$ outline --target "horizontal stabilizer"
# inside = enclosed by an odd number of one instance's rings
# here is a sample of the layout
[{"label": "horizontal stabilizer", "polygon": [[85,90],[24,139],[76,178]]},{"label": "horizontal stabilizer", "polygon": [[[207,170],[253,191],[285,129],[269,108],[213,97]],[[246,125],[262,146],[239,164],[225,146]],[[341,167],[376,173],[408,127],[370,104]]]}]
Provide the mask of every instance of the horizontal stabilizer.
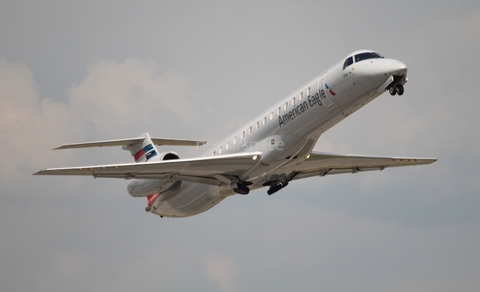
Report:
[{"label": "horizontal stabilizer", "polygon": [[[89,142],[79,143],[75,143],[62,145],[53,149],[53,150],[66,149],[84,148],[95,147],[123,146],[133,145],[134,144],[143,141],[146,137],[139,137],[135,138],[123,139],[113,140],[109,140]],[[198,146],[206,144],[206,141],[187,140],[181,139],[155,138],[151,138],[152,142],[156,145],[179,146]]]}]

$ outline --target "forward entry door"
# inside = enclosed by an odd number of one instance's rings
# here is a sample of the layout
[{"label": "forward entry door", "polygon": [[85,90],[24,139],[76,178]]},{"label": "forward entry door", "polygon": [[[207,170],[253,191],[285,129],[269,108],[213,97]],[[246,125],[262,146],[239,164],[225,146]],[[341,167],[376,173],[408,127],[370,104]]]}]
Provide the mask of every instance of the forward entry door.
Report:
[{"label": "forward entry door", "polygon": [[329,92],[328,93],[328,89],[325,83],[325,76],[324,76],[320,78],[318,84],[318,92],[324,105],[328,108],[332,106],[333,104],[330,98],[329,99],[329,95],[333,95]]}]

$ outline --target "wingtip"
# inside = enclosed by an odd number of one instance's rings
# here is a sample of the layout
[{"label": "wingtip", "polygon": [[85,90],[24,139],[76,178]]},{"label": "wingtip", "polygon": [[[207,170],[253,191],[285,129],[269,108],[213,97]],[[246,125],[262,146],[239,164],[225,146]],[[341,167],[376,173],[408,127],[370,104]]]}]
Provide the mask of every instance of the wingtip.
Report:
[{"label": "wingtip", "polygon": [[45,169],[41,169],[43,170],[38,170],[38,171],[32,174],[33,175],[41,175],[43,171],[44,173]]},{"label": "wingtip", "polygon": [[423,164],[430,164],[434,163],[439,159],[437,158],[417,158],[417,160]]}]

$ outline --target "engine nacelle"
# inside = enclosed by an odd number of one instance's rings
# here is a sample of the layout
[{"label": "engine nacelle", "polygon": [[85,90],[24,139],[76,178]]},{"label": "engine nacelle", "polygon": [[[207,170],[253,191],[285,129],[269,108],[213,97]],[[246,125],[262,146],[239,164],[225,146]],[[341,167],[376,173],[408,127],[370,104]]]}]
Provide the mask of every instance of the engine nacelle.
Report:
[{"label": "engine nacelle", "polygon": [[[153,194],[160,193],[164,192],[175,184],[178,180],[172,180],[168,175],[164,177],[157,179],[132,179],[128,185],[127,190],[130,195],[134,197],[145,197]],[[177,153],[171,152],[165,152],[158,155],[158,159],[155,161],[160,161],[178,159],[180,158]],[[154,160],[149,160],[150,163]]]},{"label": "engine nacelle", "polygon": [[177,153],[173,152],[164,152],[159,154],[159,161],[168,160],[180,159],[179,155]]}]

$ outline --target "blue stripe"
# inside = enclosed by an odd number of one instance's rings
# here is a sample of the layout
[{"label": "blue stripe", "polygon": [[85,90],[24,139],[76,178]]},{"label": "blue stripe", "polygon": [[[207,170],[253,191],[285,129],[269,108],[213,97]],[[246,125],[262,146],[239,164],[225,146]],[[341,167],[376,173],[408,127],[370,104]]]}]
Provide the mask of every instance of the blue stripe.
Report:
[{"label": "blue stripe", "polygon": [[148,160],[152,157],[156,156],[157,154],[158,153],[154,150],[146,154],[146,160]]},{"label": "blue stripe", "polygon": [[153,145],[151,144],[148,145],[143,148],[144,152],[147,152],[153,149]]}]

